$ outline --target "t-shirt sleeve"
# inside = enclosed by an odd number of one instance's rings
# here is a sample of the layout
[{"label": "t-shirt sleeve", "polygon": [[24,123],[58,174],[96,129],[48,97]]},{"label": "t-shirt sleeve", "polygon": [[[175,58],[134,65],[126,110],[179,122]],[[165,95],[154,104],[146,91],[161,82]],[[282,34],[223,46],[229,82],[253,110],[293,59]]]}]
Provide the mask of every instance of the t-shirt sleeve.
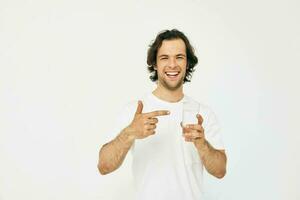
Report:
[{"label": "t-shirt sleeve", "polygon": [[225,149],[221,134],[221,128],[218,120],[215,114],[211,109],[207,107],[205,110],[206,110],[206,114],[204,118],[203,125],[205,137],[210,144],[216,149]]}]

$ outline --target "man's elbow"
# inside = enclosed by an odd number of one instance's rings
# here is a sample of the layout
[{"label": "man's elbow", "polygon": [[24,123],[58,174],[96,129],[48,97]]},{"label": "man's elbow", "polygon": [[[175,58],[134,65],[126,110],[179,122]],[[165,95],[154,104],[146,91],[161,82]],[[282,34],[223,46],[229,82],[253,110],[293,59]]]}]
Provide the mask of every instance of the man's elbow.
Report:
[{"label": "man's elbow", "polygon": [[221,170],[214,174],[215,177],[219,179],[222,179],[226,174],[226,169],[222,169],[224,170]]},{"label": "man's elbow", "polygon": [[221,179],[226,175],[227,158],[225,152],[226,151],[219,151],[222,153],[223,161],[219,163],[218,167],[215,174],[214,175],[216,178]]},{"label": "man's elbow", "polygon": [[106,144],[104,145],[103,145],[99,152],[99,158],[97,167],[100,174],[103,175],[109,174],[112,171],[108,169],[110,169],[109,163],[106,161],[105,160],[103,156],[103,147],[107,145]]},{"label": "man's elbow", "polygon": [[104,167],[106,166],[100,163],[98,163],[97,167],[99,172],[101,175],[105,175],[110,173],[110,171],[106,169],[108,168]]}]

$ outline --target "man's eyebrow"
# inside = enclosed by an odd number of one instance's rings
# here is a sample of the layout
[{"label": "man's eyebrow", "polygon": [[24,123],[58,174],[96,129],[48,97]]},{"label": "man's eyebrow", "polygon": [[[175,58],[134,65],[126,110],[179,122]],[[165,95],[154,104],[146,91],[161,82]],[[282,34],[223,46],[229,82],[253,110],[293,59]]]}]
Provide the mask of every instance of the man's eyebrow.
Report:
[{"label": "man's eyebrow", "polygon": [[168,55],[164,54],[160,55],[157,57],[168,57]]},{"label": "man's eyebrow", "polygon": [[[161,55],[157,56],[159,57],[168,57],[170,55],[163,54]],[[176,56],[182,56],[186,57],[186,55],[181,53],[180,54],[176,54]]]}]

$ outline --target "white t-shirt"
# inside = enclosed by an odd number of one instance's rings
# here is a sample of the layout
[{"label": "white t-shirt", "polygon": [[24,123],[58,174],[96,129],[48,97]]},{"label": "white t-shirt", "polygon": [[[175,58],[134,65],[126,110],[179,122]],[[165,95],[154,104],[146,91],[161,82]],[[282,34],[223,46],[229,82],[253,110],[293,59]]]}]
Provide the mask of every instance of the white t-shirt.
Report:
[{"label": "white t-shirt", "polygon": [[[154,135],[141,139],[136,139],[131,149],[132,157],[133,158],[132,169],[136,191],[136,200],[201,200],[202,190],[202,180],[203,166],[196,148],[192,142],[186,142],[182,136],[182,130],[180,123],[182,120],[182,102],[187,101],[196,101],[186,95],[178,102],[172,103],[161,100],[151,93],[140,100],[143,102],[143,113],[150,112],[157,110],[169,110],[171,115],[161,116],[157,117],[159,121]],[[206,105],[200,104],[199,112],[203,118],[203,125],[205,132],[205,137],[214,148],[219,149],[224,149],[223,143],[219,131],[219,126],[216,118],[213,112]],[[129,125],[133,118],[137,107],[137,101],[128,104],[120,114],[113,134],[118,135],[122,129]]]}]

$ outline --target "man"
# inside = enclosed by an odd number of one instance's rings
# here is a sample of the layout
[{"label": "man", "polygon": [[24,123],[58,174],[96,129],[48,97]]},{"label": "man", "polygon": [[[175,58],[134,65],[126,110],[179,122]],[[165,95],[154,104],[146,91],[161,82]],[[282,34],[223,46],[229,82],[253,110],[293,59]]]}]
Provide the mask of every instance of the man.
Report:
[{"label": "man", "polygon": [[222,178],[226,172],[226,156],[222,141],[219,132],[218,124],[215,116],[211,110],[206,106],[200,103],[200,113],[196,116],[198,123],[194,124],[182,125],[182,106],[184,101],[194,101],[191,97],[187,96],[183,93],[183,84],[190,81],[193,72],[198,60],[190,43],[186,36],[180,31],[175,29],[164,31],[158,34],[155,40],[150,46],[147,59],[148,69],[151,74],[150,79],[158,84],[154,91],[136,103],[130,103],[120,115],[118,124],[113,134],[117,134],[115,138],[107,144],[103,145],[99,153],[99,157],[98,168],[101,174],[107,174],[115,170],[121,165],[130,149],[133,157],[132,167],[136,189],[136,196],[138,200],[201,200],[202,188],[202,172],[204,166],[209,173],[218,178]]}]

